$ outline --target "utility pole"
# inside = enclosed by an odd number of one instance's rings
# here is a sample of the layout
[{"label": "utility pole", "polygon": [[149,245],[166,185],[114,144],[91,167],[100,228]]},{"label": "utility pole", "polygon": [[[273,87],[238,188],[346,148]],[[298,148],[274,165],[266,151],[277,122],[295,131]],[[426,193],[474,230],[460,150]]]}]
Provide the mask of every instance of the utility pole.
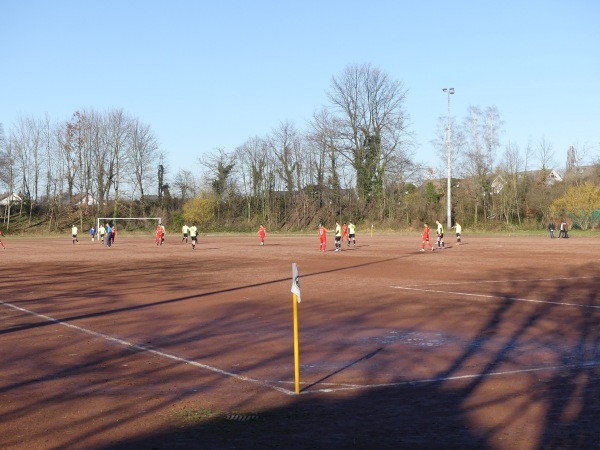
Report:
[{"label": "utility pole", "polygon": [[447,92],[448,98],[448,120],[446,141],[447,151],[447,227],[449,230],[452,226],[452,220],[451,213],[452,215],[451,204],[451,163],[452,149],[451,145],[452,135],[451,125],[450,102],[450,95],[454,93],[454,88],[442,88],[443,92]]}]

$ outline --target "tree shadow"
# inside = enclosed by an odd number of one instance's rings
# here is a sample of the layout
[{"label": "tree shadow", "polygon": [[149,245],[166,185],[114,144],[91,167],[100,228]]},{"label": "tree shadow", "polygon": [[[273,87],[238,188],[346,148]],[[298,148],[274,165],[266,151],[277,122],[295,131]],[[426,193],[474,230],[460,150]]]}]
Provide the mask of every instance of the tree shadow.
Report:
[{"label": "tree shadow", "polygon": [[[578,267],[549,282],[544,273],[509,270],[491,274],[495,279],[520,280],[530,277],[530,281],[495,286],[488,296],[495,298],[480,307],[487,311],[478,328],[467,337],[461,330],[474,305],[449,292],[436,312],[447,315],[442,334],[453,339],[461,350],[428,379],[395,375],[386,386],[351,389],[332,395],[317,388],[364,363],[372,364],[365,373],[396,373],[399,363],[383,354],[401,341],[380,344],[390,329],[369,331],[375,350],[359,354],[305,385],[301,395],[289,397],[270,409],[248,411],[252,403],[238,402],[239,414],[254,413],[258,418],[241,423],[227,419],[225,414],[188,424],[175,424],[171,429],[107,445],[104,449],[163,448],[402,448],[418,449],[445,448],[511,448],[510,434],[503,447],[498,437],[534,420],[541,429],[535,440],[522,446],[530,449],[599,448],[600,438],[600,323],[599,278],[582,279],[586,268]],[[43,376],[19,380],[0,386],[0,394],[19,392],[22,388],[44,385],[58,378],[90,377],[100,371],[117,373],[120,362],[145,352],[138,348],[113,348],[88,356],[83,363],[68,366],[52,365]],[[154,334],[168,337],[168,345],[174,348],[192,343],[217,341],[223,329],[244,330],[257,306],[234,304],[214,319],[172,332],[164,322],[153,322]],[[96,312],[66,313],[63,322],[112,317],[125,313],[139,313],[164,305],[171,305],[290,281],[288,277],[224,289],[212,289],[202,294],[175,296],[167,300],[124,307],[104,308]],[[48,394],[43,404],[33,399],[0,414],[0,420],[24,417],[40,407],[74,401],[81,393],[62,391]],[[66,442],[70,446],[92,435],[109,434],[116,424],[103,418],[117,415],[122,406],[117,403],[111,411],[76,419],[80,425],[94,419],[102,425],[90,426],[89,433]],[[272,340],[289,337],[288,325],[278,325],[279,310],[264,311],[262,320],[272,324],[269,336],[253,335],[253,348],[268,347]],[[238,371],[241,375],[289,359],[284,351],[256,354]],[[358,323],[370,324],[367,315],[308,329],[307,333],[339,336],[339,330],[350,329]],[[152,367],[145,366],[130,376],[146,380],[170,380],[166,373],[181,363],[176,360]],[[164,395],[152,408],[129,420],[134,422],[159,411],[194,394],[186,390]],[[199,380],[176,380],[194,386],[197,391],[209,393],[224,379],[221,374],[211,373]],[[208,361],[232,350],[233,344],[194,349],[191,360]],[[409,368],[424,364],[436,354],[424,350],[410,352],[403,363]],[[33,320],[25,324],[0,330],[5,336],[55,325]],[[415,315],[412,327],[398,330],[405,334],[425,329],[430,316]],[[514,381],[515,389],[495,391],[494,381],[500,379]],[[302,275],[308,277],[368,266],[359,264]],[[92,299],[119,291],[113,287],[81,294]],[[498,414],[488,425],[474,426],[474,416]],[[374,294],[370,300],[375,305],[386,305],[388,294]],[[331,345],[322,359],[336,361],[337,347]],[[79,279],[94,275],[92,268],[74,273]],[[16,297],[27,294],[27,289],[16,287],[9,292]],[[106,389],[106,381],[98,380],[87,389]],[[112,280],[126,290],[127,277]],[[3,359],[4,364],[17,366],[21,361]],[[396,257],[367,264],[397,262]],[[520,301],[524,298],[543,299],[538,303]],[[52,273],[45,284],[48,290],[54,281]],[[184,263],[171,268],[176,272],[185,269]],[[48,296],[48,301],[68,300],[66,293],[63,299]],[[161,274],[150,271],[144,275],[151,278]],[[130,275],[139,276],[140,272],[133,269]],[[332,312],[323,306],[322,315]],[[26,305],[28,300],[19,300],[17,304]]]}]

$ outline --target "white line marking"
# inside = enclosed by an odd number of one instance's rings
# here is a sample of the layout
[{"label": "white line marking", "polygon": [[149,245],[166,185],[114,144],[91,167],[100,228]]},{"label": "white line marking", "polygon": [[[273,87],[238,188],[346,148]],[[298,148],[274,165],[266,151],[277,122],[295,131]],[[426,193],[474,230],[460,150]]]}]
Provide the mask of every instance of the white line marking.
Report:
[{"label": "white line marking", "polygon": [[538,278],[507,280],[494,280],[472,281],[453,282],[441,283],[412,284],[406,286],[437,286],[452,285],[473,284],[496,283],[515,283],[520,282],[543,281],[575,280],[600,278],[600,276],[587,276],[583,277],[570,277],[548,278]]},{"label": "white line marking", "polygon": [[257,384],[274,389],[285,394],[292,395],[296,392],[272,385],[267,382],[243,376],[197,362],[193,361],[139,344],[135,344],[109,335],[84,328],[53,318],[49,316],[31,311],[12,304],[0,301],[0,304],[14,309],[75,330],[116,344],[157,355],[169,359],[191,365],[246,382]]},{"label": "white line marking", "polygon": [[495,376],[511,375],[525,373],[537,372],[551,370],[560,370],[574,368],[590,368],[600,366],[600,361],[592,361],[592,362],[575,365],[552,366],[508,371],[485,373],[487,374],[474,374],[446,377],[438,377],[429,379],[406,381],[394,383],[387,383],[366,385],[346,384],[337,384],[342,387],[334,388],[327,388],[315,390],[309,392],[329,392],[353,390],[369,388],[394,387],[396,386],[422,384],[437,382],[442,382],[467,379],[485,378]]},{"label": "white line marking", "polygon": [[450,294],[471,297],[477,297],[495,299],[505,299],[518,301],[538,303],[559,305],[566,306],[580,307],[585,308],[600,309],[600,306],[592,305],[573,304],[573,303],[556,302],[540,300],[514,297],[502,296],[497,296],[480,294],[476,294],[459,292],[447,291],[428,289],[423,289],[410,287],[396,286],[390,286],[395,289],[399,289],[417,291],[435,293]]},{"label": "white line marking", "polygon": [[[287,395],[297,395],[294,391],[276,386],[270,383],[283,384],[292,384],[292,381],[266,381],[254,379],[236,374],[204,364],[193,361],[157,350],[142,345],[136,344],[102,333],[87,329],[53,318],[49,316],[31,311],[12,304],[0,301],[0,304],[11,308],[78,331],[116,344],[157,355],[169,359],[204,369],[243,381],[270,388]],[[474,374],[450,377],[442,377],[427,379],[406,381],[393,383],[371,384],[362,385],[341,383],[337,384],[331,383],[320,383],[320,384],[333,387],[306,391],[301,391],[300,395],[319,393],[327,393],[352,390],[410,385],[466,379],[481,378],[532,372],[570,368],[596,367],[600,365],[598,361],[575,365],[568,365],[536,368],[480,374]],[[302,385],[309,386],[315,382],[303,382]]]}]

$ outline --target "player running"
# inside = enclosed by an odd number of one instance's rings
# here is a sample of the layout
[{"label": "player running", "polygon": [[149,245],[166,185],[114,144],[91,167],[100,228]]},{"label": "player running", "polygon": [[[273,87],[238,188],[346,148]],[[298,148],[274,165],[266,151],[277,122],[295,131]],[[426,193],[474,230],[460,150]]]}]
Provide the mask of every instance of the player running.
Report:
[{"label": "player running", "polygon": [[183,235],[181,243],[182,242],[183,244],[184,240],[187,245],[188,241],[189,228],[185,223],[184,225],[182,228],[182,235]]},{"label": "player running", "polygon": [[320,246],[319,247],[320,251],[325,252],[326,252],[326,239],[327,241],[326,233],[330,230],[328,230],[321,224],[319,224],[319,226],[318,230]]},{"label": "player running", "polygon": [[420,251],[424,253],[424,250],[426,242],[429,246],[432,252],[436,249],[433,246],[430,242],[430,229],[427,223],[424,223],[424,227],[422,239],[422,247]]},{"label": "player running", "polygon": [[5,251],[5,246],[1,238],[2,236],[2,232],[0,229],[0,244]]},{"label": "player running", "polygon": [[189,229],[190,236],[192,241],[192,250],[195,250],[195,245],[196,247],[197,241],[198,231],[196,226],[194,225],[192,225]]}]

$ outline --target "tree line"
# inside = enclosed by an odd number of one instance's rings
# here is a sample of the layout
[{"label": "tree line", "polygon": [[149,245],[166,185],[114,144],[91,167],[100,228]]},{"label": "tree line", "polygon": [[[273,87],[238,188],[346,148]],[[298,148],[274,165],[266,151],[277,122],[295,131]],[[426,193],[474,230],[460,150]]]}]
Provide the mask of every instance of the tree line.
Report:
[{"label": "tree line", "polygon": [[[511,142],[502,146],[503,123],[498,108],[470,106],[463,120],[448,123],[440,116],[431,145],[438,151],[437,166],[416,162],[417,150],[410,128],[410,118],[406,106],[407,88],[379,68],[364,64],[349,66],[332,78],[327,97],[329,103],[316,111],[301,130],[294,122],[283,121],[264,136],[253,136],[233,150],[215,149],[198,157],[200,176],[185,168],[170,177],[166,159],[150,126],[118,109],[100,113],[94,110],[76,111],[68,121],[52,124],[49,119],[20,118],[6,136],[0,127],[0,183],[10,192],[18,192],[24,199],[18,214],[45,215],[51,228],[65,211],[79,211],[82,223],[84,210],[95,216],[161,216],[176,226],[193,221],[208,229],[244,231],[264,222],[270,229],[302,230],[315,228],[319,222],[350,221],[394,229],[417,227],[425,220],[445,219],[447,147],[450,143],[452,159],[452,215],[465,226],[482,228],[539,227],[553,215],[569,213],[556,202],[572,187],[600,184],[598,171],[585,162],[597,157],[589,147],[568,148],[565,168],[553,167],[553,147],[543,138],[522,148]],[[553,168],[564,174],[564,181],[554,184],[548,178]]]}]

